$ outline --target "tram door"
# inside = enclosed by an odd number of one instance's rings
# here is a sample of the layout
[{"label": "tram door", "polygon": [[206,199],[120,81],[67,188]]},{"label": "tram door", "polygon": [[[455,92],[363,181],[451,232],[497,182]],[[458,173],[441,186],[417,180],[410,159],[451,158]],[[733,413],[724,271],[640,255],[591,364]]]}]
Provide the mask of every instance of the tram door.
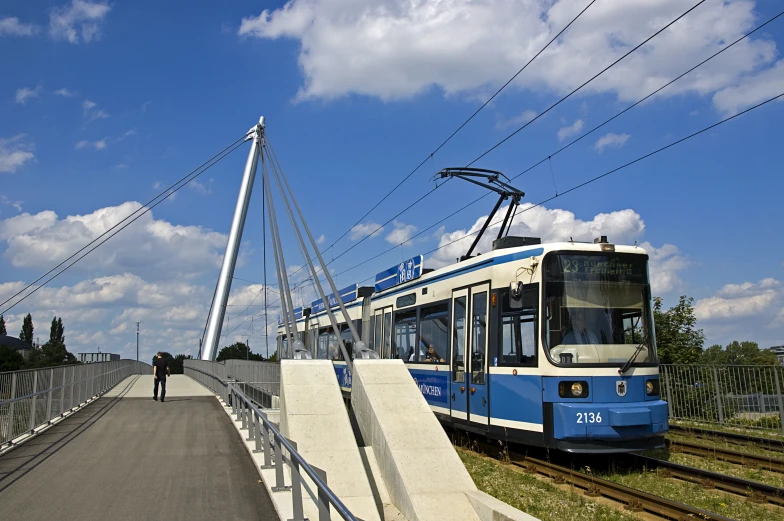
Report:
[{"label": "tram door", "polygon": [[466,380],[469,391],[468,400],[469,421],[485,425],[489,424],[487,381],[488,323],[489,301],[490,290],[489,283],[471,287],[470,291],[468,344],[466,351],[466,357],[469,361],[466,373]]},{"label": "tram door", "polygon": [[484,284],[453,292],[452,313],[452,386],[451,390],[452,404],[452,416],[485,425],[489,424],[486,366],[488,341],[487,326],[488,309],[490,288],[488,284]]},{"label": "tram door", "polygon": [[451,338],[451,351],[452,355],[451,368],[450,396],[451,400],[451,414],[454,418],[466,420],[468,416],[468,400],[467,396],[469,392],[466,388],[465,367],[465,352],[467,329],[466,319],[467,313],[468,289],[453,291],[452,303]]},{"label": "tram door", "polygon": [[378,353],[380,358],[391,358],[391,352],[392,308],[388,307],[383,309],[375,311],[374,320],[373,349]]}]

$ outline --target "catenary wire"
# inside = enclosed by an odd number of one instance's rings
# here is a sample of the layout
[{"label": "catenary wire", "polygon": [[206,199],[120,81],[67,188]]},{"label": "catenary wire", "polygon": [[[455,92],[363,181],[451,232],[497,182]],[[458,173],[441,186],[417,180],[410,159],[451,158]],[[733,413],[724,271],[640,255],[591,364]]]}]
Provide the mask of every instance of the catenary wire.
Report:
[{"label": "catenary wire", "polygon": [[[585,138],[635,107],[639,105],[693,71],[724,52],[728,50],[738,43],[780,17],[784,15],[784,11],[782,11],[702,61],[655,90],[641,99],[565,145],[556,151],[548,155],[510,179],[514,180],[547,161],[551,158],[564,151],[579,141]],[[336,277],[346,273],[398,248],[399,247],[424,234],[485,198],[489,195],[489,192],[474,199],[460,208],[418,232],[406,240],[387,249],[376,255],[367,259],[336,274]]]},{"label": "catenary wire", "polygon": [[112,228],[112,233],[104,238],[101,242],[97,243],[81,255],[38,286],[1,312],[0,314],[4,314],[15,307],[42,288],[47,284],[81,260],[134,222],[143,216],[169,197],[208,170],[232,152],[241,146],[244,142],[244,137],[240,142],[221,155],[206,167],[176,188],[172,189],[156,202],[148,207],[138,215],[117,229]]},{"label": "catenary wire", "polygon": [[23,293],[38,282],[86,249],[126,221],[161,197],[169,191],[209,163],[221,154],[239,142],[245,140],[246,136],[245,134],[193,170],[176,182],[161,192],[155,197],[130,214],[100,235],[65,259],[16,293],[0,303],[0,306],[4,305],[19,295]]},{"label": "catenary wire", "polygon": [[[597,0],[591,0],[591,2],[585,7],[544,46],[529,60],[505,83],[498,89],[477,109],[412,170],[394,187],[376,203],[360,218],[337,238],[330,246],[324,249],[325,251],[333,247],[349,233],[395,192],[414,174],[425,164],[467,125],[533,62],[559,38],[565,33],[567,29],[577,21]],[[372,231],[366,238],[374,235],[377,231]]]}]

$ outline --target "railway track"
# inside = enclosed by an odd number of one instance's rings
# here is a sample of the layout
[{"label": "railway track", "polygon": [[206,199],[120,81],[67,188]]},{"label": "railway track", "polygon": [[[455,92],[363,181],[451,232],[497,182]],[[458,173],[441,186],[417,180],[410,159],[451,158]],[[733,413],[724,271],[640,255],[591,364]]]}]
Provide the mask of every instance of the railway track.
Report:
[{"label": "railway track", "polygon": [[746,497],[751,501],[784,507],[784,489],[766,484],[725,475],[718,473],[645,456],[633,454],[627,454],[628,458],[638,467],[643,467],[651,469],[656,469],[661,477],[679,479],[699,484],[706,488],[713,488],[734,494],[742,497]]},{"label": "railway track", "polygon": [[773,472],[784,474],[784,460],[712,446],[705,445],[688,441],[675,440],[667,439],[666,446],[672,452],[679,452],[698,456],[709,457],[719,460],[739,465],[754,467]]},{"label": "railway track", "polygon": [[674,434],[678,434],[706,440],[714,440],[719,439],[743,446],[750,446],[761,447],[767,450],[784,453],[784,440],[778,440],[770,438],[752,436],[748,435],[697,428],[685,427],[674,425],[669,425],[669,431]]},{"label": "railway track", "polygon": [[[537,474],[550,478],[557,484],[567,484],[583,490],[588,497],[604,497],[623,504],[626,509],[633,512],[644,512],[660,518],[675,521],[683,521],[697,519],[705,521],[729,521],[729,518],[662,497],[651,494],[549,462],[508,451],[507,455],[511,464],[530,474]],[[489,454],[498,453],[498,447],[477,441],[477,447]]]}]

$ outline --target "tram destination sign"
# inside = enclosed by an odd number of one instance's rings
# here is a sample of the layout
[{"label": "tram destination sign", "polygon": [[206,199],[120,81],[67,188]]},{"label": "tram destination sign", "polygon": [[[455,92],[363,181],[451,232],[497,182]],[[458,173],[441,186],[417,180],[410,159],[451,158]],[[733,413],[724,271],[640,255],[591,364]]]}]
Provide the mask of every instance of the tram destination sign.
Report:
[{"label": "tram destination sign", "polygon": [[422,276],[423,256],[420,255],[401,262],[395,266],[377,274],[375,280],[375,292],[382,291],[418,278]]},{"label": "tram destination sign", "polygon": [[567,255],[554,256],[549,272],[550,277],[561,279],[594,279],[633,280],[647,277],[646,257],[638,255],[608,256],[602,255]]},{"label": "tram destination sign", "polygon": [[[346,303],[356,300],[358,295],[358,284],[354,284],[338,291],[343,302]],[[324,302],[321,298],[312,302],[311,307],[311,313],[315,314],[325,310]],[[333,293],[326,297],[330,308],[337,306],[338,304],[337,298],[336,298]]]}]

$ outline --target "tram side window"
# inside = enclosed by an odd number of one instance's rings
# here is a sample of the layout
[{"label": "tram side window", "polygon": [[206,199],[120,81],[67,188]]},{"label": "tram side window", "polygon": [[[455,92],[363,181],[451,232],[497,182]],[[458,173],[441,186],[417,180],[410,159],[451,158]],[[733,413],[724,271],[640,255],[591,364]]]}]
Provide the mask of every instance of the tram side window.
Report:
[{"label": "tram side window", "polygon": [[499,365],[532,366],[537,366],[537,328],[536,324],[538,307],[538,284],[532,284],[524,287],[521,299],[513,303],[510,299],[509,290],[501,291],[499,295],[502,305],[500,317],[500,337],[498,359]]},{"label": "tram side window", "polygon": [[391,335],[390,335],[392,324],[392,312],[391,311],[384,313],[384,350],[381,358],[391,358],[392,356]]},{"label": "tram side window", "polygon": [[395,313],[395,322],[393,334],[393,349],[391,355],[392,358],[402,358],[404,362],[415,361],[416,357],[415,349],[416,341],[417,323],[416,310]]},{"label": "tram side window", "polygon": [[[354,342],[353,335],[348,325],[344,323],[341,327],[341,338],[342,338],[347,351],[348,355],[351,359],[354,359],[354,351],[353,353]],[[361,321],[354,320],[354,325],[358,333],[361,337]],[[337,355],[339,360],[344,360],[344,357],[339,345],[338,346],[338,353]]]},{"label": "tram side window", "polygon": [[375,315],[371,315],[369,318],[369,326],[367,344],[369,349],[372,350],[374,349],[374,342],[375,320]]},{"label": "tram side window", "polygon": [[278,345],[278,358],[286,358],[288,351],[288,340],[285,335],[281,335],[278,339],[279,340]]},{"label": "tram side window", "polygon": [[374,330],[375,331],[374,338],[374,345],[373,349],[378,353],[380,358],[382,355],[382,344],[383,340],[382,335],[382,324],[383,324],[380,314],[375,321],[375,325]]},{"label": "tram side window", "polygon": [[[421,308],[420,313],[420,336],[419,349],[416,354],[419,362],[444,363],[449,359],[449,325],[448,304],[445,303]],[[432,346],[432,353],[430,349]]]},{"label": "tram side window", "polygon": [[465,339],[466,317],[466,297],[454,298],[453,322],[452,326],[453,342],[452,363],[453,381],[463,381],[465,368],[464,361]]},{"label": "tram side window", "polygon": [[339,349],[336,335],[330,329],[322,329],[319,334],[318,341],[318,348],[317,359],[323,359],[336,360]]},{"label": "tram side window", "polygon": [[472,383],[481,385],[485,383],[485,355],[487,328],[487,292],[480,292],[472,295],[472,306],[471,311],[472,315],[471,342],[471,359]]}]

